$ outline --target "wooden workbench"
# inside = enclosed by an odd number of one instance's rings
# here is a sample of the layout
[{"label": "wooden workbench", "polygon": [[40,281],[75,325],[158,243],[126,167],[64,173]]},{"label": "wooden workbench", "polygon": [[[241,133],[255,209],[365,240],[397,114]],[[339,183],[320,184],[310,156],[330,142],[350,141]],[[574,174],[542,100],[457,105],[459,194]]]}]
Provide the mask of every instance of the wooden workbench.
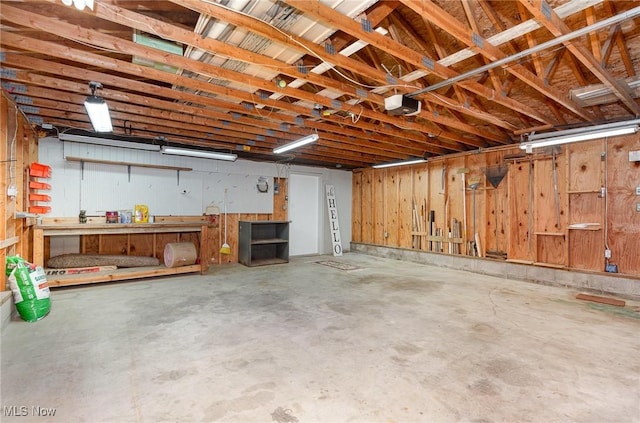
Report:
[{"label": "wooden workbench", "polygon": [[170,268],[163,266],[123,268],[114,271],[79,274],[75,275],[51,275],[47,277],[49,285],[53,287],[132,279],[197,272],[205,273],[209,268],[208,230],[209,226],[207,221],[189,221],[185,222],[173,222],[122,224],[88,223],[84,224],[60,222],[45,223],[34,226],[33,263],[45,267],[45,238],[54,236],[123,235],[129,236],[137,234],[148,235],[152,238],[153,251],[160,251],[164,250],[164,245],[157,245],[156,234],[176,234],[199,233],[199,244],[197,248],[199,255],[199,260],[193,265]]}]

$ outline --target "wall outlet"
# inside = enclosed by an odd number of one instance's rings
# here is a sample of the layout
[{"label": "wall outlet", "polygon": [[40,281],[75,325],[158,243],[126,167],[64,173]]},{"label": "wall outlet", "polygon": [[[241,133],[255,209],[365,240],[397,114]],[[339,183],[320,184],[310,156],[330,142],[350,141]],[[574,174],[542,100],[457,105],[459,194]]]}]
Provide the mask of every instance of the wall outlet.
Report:
[{"label": "wall outlet", "polygon": [[13,186],[15,185],[10,185],[7,189],[7,196],[12,197],[16,197],[18,193],[17,187]]},{"label": "wall outlet", "polygon": [[610,259],[612,255],[610,249],[605,249],[604,254],[604,256],[606,259]]},{"label": "wall outlet", "polygon": [[636,212],[640,212],[640,203],[636,203]]},{"label": "wall outlet", "polygon": [[636,196],[640,196],[640,186],[637,186],[635,189],[635,194]]}]

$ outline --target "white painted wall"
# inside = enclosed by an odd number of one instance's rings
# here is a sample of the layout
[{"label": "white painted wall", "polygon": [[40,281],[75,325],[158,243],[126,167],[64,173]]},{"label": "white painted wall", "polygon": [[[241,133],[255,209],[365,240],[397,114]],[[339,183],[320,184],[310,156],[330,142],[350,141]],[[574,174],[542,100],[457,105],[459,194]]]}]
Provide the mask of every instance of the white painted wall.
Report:
[{"label": "white painted wall", "polygon": [[[344,248],[348,249],[351,238],[351,202],[352,174],[348,171],[300,166],[286,166],[246,160],[231,162],[167,155],[148,151],[59,141],[51,137],[39,140],[39,162],[52,166],[52,176],[47,182],[53,186],[50,192],[52,212],[47,216],[54,217],[77,217],[81,209],[87,210],[87,215],[103,215],[106,210],[132,210],[136,204],[148,204],[150,215],[201,215],[209,204],[216,204],[223,210],[224,189],[228,189],[228,213],[273,213],[273,184],[276,177],[288,177],[289,173],[316,174],[320,176],[320,194],[324,192],[324,184],[334,184],[336,191],[340,224]],[[130,176],[127,166],[86,163],[82,172],[80,163],[67,161],[66,156],[91,159],[184,167],[193,168],[191,172],[179,172],[179,179],[176,171],[136,167],[132,165]],[[329,222],[323,196],[317,204],[317,213],[321,216],[320,253],[331,254]],[[77,251],[77,237],[56,237],[51,240],[52,255]],[[269,193],[259,193],[256,186],[260,177],[269,178]]]}]

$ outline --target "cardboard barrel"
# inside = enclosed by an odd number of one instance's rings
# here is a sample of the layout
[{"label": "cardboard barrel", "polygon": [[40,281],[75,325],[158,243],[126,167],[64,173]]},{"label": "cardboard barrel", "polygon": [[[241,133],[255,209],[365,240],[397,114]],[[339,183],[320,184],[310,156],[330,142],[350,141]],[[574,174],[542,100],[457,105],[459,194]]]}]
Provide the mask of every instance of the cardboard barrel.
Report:
[{"label": "cardboard barrel", "polygon": [[196,264],[197,254],[195,246],[192,243],[186,242],[180,243],[167,243],[164,250],[164,263],[166,267],[171,268]]}]

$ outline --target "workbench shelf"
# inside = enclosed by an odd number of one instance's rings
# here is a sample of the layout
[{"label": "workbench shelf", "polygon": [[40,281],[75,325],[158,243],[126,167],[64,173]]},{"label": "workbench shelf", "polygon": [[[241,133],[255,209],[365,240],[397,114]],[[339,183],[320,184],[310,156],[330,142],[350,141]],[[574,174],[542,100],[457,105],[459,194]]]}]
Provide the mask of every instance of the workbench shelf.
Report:
[{"label": "workbench shelf", "polygon": [[247,266],[255,266],[288,263],[289,259],[289,221],[239,221],[239,262]]},{"label": "workbench shelf", "polygon": [[[155,223],[121,224],[89,223],[85,224],[71,223],[67,219],[51,218],[46,222],[34,227],[33,263],[45,267],[45,263],[48,258],[47,238],[55,236],[80,236],[80,253],[138,255],[161,257],[167,242],[194,241],[199,255],[195,265],[170,268],[162,266],[124,268],[111,271],[70,275],[62,274],[47,275],[48,284],[53,287],[115,281],[196,272],[205,273],[209,268],[208,221],[194,220]],[[116,251],[104,245],[121,245]]]}]

